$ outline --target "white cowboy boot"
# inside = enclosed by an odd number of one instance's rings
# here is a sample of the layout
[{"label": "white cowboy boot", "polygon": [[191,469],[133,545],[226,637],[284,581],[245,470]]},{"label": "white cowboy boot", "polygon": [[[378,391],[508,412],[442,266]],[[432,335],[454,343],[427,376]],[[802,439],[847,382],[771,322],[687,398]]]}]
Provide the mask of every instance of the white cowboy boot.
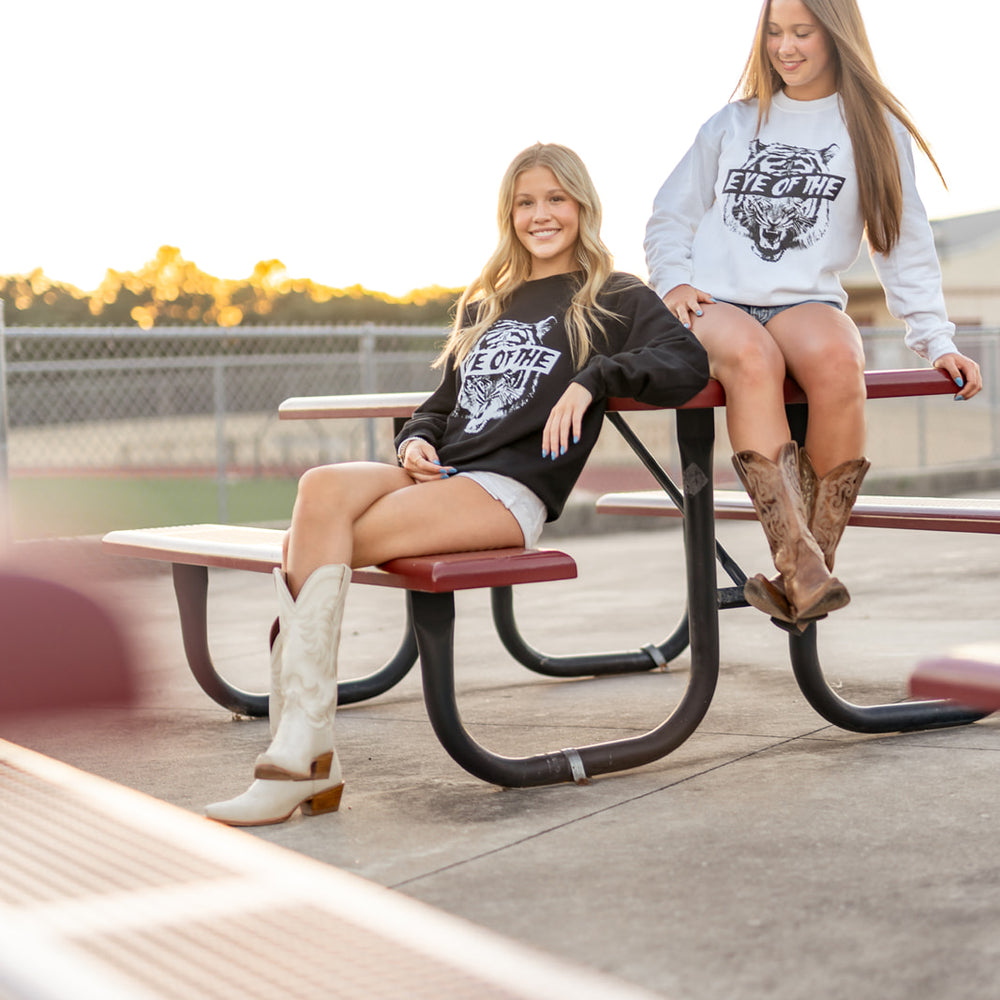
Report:
[{"label": "white cowboy boot", "polygon": [[283,574],[276,568],[274,575],[278,597],[281,641],[280,664],[280,715],[270,747],[256,760],[255,777],[272,780],[294,780],[325,779],[337,768],[333,726],[337,700],[337,654],[344,607],[351,574],[350,568],[344,564],[324,565],[309,576],[296,599],[292,599]]},{"label": "white cowboy boot", "polygon": [[303,781],[255,780],[245,792],[236,798],[207,805],[205,812],[209,818],[233,826],[255,826],[285,822],[300,806],[304,815],[317,815],[338,810],[343,788],[339,765],[337,761],[328,779]]},{"label": "white cowboy boot", "polygon": [[268,700],[269,729],[271,738],[275,736],[280,718],[283,699],[281,685],[281,662],[283,646],[283,638],[279,626],[279,622],[275,621],[271,629],[270,650],[270,686]]}]

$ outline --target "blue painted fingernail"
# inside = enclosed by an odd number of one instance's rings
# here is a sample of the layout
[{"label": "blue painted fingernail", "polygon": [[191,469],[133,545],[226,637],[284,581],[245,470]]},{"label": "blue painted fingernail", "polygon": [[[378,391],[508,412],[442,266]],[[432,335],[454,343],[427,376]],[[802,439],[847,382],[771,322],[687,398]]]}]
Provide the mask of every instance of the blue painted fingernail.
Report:
[{"label": "blue painted fingernail", "polygon": [[690,329],[690,323],[684,323],[683,325],[685,329]]},{"label": "blue painted fingernail", "polygon": [[696,311],[696,315],[698,316],[702,316],[703,315],[703,311],[699,309],[699,310]]},{"label": "blue painted fingernail", "polygon": [[446,472],[442,471],[440,475],[441,480],[442,479],[446,479],[448,478],[448,474]]},{"label": "blue painted fingernail", "polygon": [[547,449],[543,447],[542,452],[542,457],[544,458],[548,457],[548,451]]},{"label": "blue painted fingernail", "polygon": [[565,446],[561,446],[560,451],[560,455],[565,455],[566,451],[566,447]]},{"label": "blue painted fingernail", "polygon": [[953,397],[955,401],[965,401],[966,397],[959,395],[955,395],[957,396]]},{"label": "blue painted fingernail", "polygon": [[554,449],[551,455],[551,459],[554,461],[556,460],[558,456]]},{"label": "blue painted fingernail", "polygon": [[574,435],[573,442],[574,443],[579,443],[580,439],[579,435]]},{"label": "blue painted fingernail", "polygon": [[956,376],[954,380],[956,385],[960,388],[964,387],[964,382],[962,376]]},{"label": "blue painted fingernail", "polygon": [[437,458],[431,461],[433,461],[433,464],[440,466],[440,462]]}]

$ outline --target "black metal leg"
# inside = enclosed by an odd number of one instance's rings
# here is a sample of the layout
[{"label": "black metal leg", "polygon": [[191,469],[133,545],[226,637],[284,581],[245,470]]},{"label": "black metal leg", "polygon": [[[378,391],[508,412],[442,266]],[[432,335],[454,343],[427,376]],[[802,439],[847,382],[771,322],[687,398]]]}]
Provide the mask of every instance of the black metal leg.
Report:
[{"label": "black metal leg", "polygon": [[714,432],[709,412],[707,426],[699,411],[691,411],[699,416],[677,423],[684,469],[685,536],[688,598],[691,628],[691,668],[687,687],[681,701],[661,725],[641,736],[518,758],[500,756],[479,745],[465,729],[456,703],[453,648],[454,630],[454,598],[452,593],[436,594],[410,592],[409,597],[422,668],[425,703],[432,726],[444,748],[458,764],[480,779],[508,787],[524,787],[583,780],[597,775],[637,767],[668,755],[694,732],[709,707],[718,680],[718,598],[716,584],[712,465]]},{"label": "black metal leg", "polygon": [[688,646],[688,621],[686,613],[672,634],[660,644],[650,644],[637,649],[623,651],[585,654],[553,655],[542,653],[529,645],[520,633],[515,619],[512,587],[492,588],[491,597],[493,621],[502,644],[515,660],[535,672],[548,676],[565,678],[647,671],[657,667],[664,668]]},{"label": "black metal leg", "polygon": [[454,594],[449,592],[436,594],[409,592],[407,596],[410,604],[421,664],[425,705],[433,728],[443,747],[458,764],[478,778],[507,787],[524,787],[569,781],[573,779],[571,761],[560,752],[522,758],[510,758],[495,754],[479,745],[465,729],[456,704],[453,648],[454,632]]},{"label": "black metal leg", "polygon": [[717,583],[713,477],[714,415],[711,410],[678,410],[677,415],[677,433],[683,476],[685,517],[684,521],[690,649],[692,682],[691,686],[704,701],[698,721],[702,718],[713,696],[718,677],[719,661],[719,634],[718,617],[720,594]]},{"label": "black metal leg", "polygon": [[[218,704],[234,713],[254,717],[265,717],[268,713],[268,694],[248,692],[232,685],[219,674],[214,664],[208,644],[207,615],[208,567],[173,563],[173,579],[180,617],[183,642],[188,665],[199,685]],[[342,681],[338,686],[338,703],[342,705],[369,699],[390,689],[404,677],[416,661],[417,653],[408,606],[403,639],[396,653],[381,669],[365,677]]]},{"label": "black metal leg", "polygon": [[268,711],[268,695],[264,693],[251,693],[235,687],[219,675],[212,660],[207,633],[208,567],[174,563],[173,568],[173,580],[180,618],[183,642],[187,661],[195,678],[205,693],[220,705],[234,713],[256,717],[266,716]]},{"label": "black metal leg", "polygon": [[[822,670],[817,649],[818,626],[814,622],[803,634],[789,627],[789,651],[794,674],[800,689],[811,706],[827,721],[848,731],[871,734],[949,727],[968,724],[991,713],[974,711],[945,700],[907,701],[882,705],[860,706],[842,698],[829,687]],[[800,445],[804,444],[808,418],[808,408],[804,403],[786,406],[792,436]]]},{"label": "black metal leg", "polygon": [[990,714],[986,711],[976,711],[945,700],[907,701],[882,705],[860,706],[843,699],[830,688],[823,674],[817,651],[817,627],[814,622],[803,634],[790,636],[789,647],[794,674],[801,690],[809,703],[827,721],[849,731],[861,733],[884,733],[948,727],[969,724]]},{"label": "black metal leg", "polygon": [[684,741],[696,728],[709,704],[714,686],[712,671],[692,671],[692,682],[680,704],[662,725],[642,736],[516,758],[496,754],[475,741],[464,726],[456,703],[453,648],[454,628],[454,599],[452,593],[436,594],[410,592],[423,677],[425,705],[433,728],[443,747],[456,762],[475,777],[505,787],[529,787],[573,781],[582,783],[596,775],[637,767],[667,755]]},{"label": "black metal leg", "polygon": [[[685,611],[671,635],[659,643],[650,643],[637,649],[589,654],[551,655],[535,649],[521,635],[515,618],[511,588],[494,589],[492,596],[493,619],[499,638],[512,657],[527,668],[544,675],[564,678],[629,673],[667,667],[689,644],[689,614]],[[667,475],[619,412],[608,412],[605,417],[615,428],[662,488],[682,510],[685,506],[684,494]],[[746,581],[745,573],[717,541],[712,540],[715,554],[734,586],[717,589],[715,600],[718,608],[747,607],[743,594],[743,586]],[[709,457],[714,446],[714,422],[709,430],[706,419],[703,429],[698,432],[703,439],[708,434]],[[692,411],[680,411],[678,417],[680,429],[681,414]]]}]

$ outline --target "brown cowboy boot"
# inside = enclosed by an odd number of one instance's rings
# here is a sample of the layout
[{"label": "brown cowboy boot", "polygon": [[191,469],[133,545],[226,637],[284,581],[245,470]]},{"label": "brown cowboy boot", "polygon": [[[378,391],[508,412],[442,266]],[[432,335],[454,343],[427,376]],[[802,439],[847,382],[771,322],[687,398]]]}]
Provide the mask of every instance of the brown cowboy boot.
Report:
[{"label": "brown cowboy boot", "polygon": [[[800,485],[809,526],[823,553],[828,568],[832,573],[836,550],[865,476],[871,463],[863,458],[842,463],[821,479],[817,476],[805,448],[799,448]],[[784,582],[780,574],[770,581],[761,574],[757,574],[745,584],[754,594],[753,605],[781,621],[794,624],[802,631],[816,618],[794,620],[784,587]],[[817,499],[820,495],[823,501],[817,510]]]},{"label": "brown cowboy boot", "polygon": [[[780,573],[770,580],[759,572],[746,581],[744,593],[750,604],[768,614],[777,622],[782,622],[796,627],[800,632],[805,630],[809,622],[799,623],[796,619],[785,591],[784,582]],[[800,487],[807,524],[811,524],[817,480],[814,470],[804,449],[799,448],[799,459]]]},{"label": "brown cowboy boot", "polygon": [[785,591],[783,578],[780,573],[770,580],[760,572],[746,580],[744,587],[744,596],[750,604],[778,621],[794,626],[798,625]]},{"label": "brown cowboy boot", "polygon": [[[804,498],[808,498],[809,526],[823,553],[827,567],[832,573],[836,552],[870,463],[864,457],[843,462],[821,478],[817,476],[805,448],[801,449],[799,457],[801,482]],[[803,631],[817,617],[801,616],[796,625]]]},{"label": "brown cowboy boot", "polygon": [[803,495],[811,494],[809,527],[824,554],[827,568],[833,570],[836,549],[840,541],[866,474],[870,467],[870,462],[863,458],[843,462],[821,478],[817,477],[807,453],[802,448],[799,458]]},{"label": "brown cowboy boot", "polygon": [[[816,618],[849,603],[849,595],[841,583],[830,575],[823,552],[809,530],[801,485],[799,479],[798,446],[790,440],[781,449],[776,463],[753,451],[742,451],[733,456],[734,466],[752,501],[768,541],[776,567],[779,571],[788,603],[791,621]],[[744,592],[747,602],[772,616],[776,605],[769,592],[761,598],[761,582],[771,585],[761,576],[747,582]]]}]

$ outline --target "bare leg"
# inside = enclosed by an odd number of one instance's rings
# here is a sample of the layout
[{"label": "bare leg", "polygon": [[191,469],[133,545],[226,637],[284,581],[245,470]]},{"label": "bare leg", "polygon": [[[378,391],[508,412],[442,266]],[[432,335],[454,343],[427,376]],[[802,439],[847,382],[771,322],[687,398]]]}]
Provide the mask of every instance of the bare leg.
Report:
[{"label": "bare leg", "polygon": [[282,822],[299,808],[308,813],[337,811],[344,785],[334,739],[340,623],[352,567],[381,563],[395,557],[522,545],[521,527],[510,512],[474,481],[462,478],[417,483],[400,468],[372,463],[348,463],[311,469],[301,479],[284,552],[286,576],[276,571],[283,643],[277,666],[283,693],[282,705],[270,746],[255,762],[255,780],[241,796],[206,807],[208,816],[232,825],[259,825]]},{"label": "bare leg", "polygon": [[819,449],[816,463],[823,467],[847,449],[859,448],[846,457],[855,458],[863,445],[864,427],[863,355],[858,331],[842,313],[825,304],[807,304],[783,311],[764,327],[739,309],[723,304],[705,305],[704,315],[691,326],[708,351],[712,373],[724,386],[727,396],[727,419],[736,467],[757,508],[780,573],[772,582],[759,573],[746,583],[745,594],[751,604],[779,619],[794,622],[800,613],[815,618],[847,602],[848,596],[843,586],[831,576],[812,533],[799,485],[796,460],[784,409],[782,386],[786,372],[798,381],[810,401],[809,447]]},{"label": "bare leg", "polygon": [[295,596],[315,569],[322,565],[345,564],[353,567],[353,526],[358,517],[377,500],[391,492],[413,486],[413,479],[400,468],[383,463],[355,462],[317,467],[309,470],[300,478],[290,526],[286,539],[285,569],[291,594]]},{"label": "bare leg", "polygon": [[711,375],[722,384],[726,392],[726,419],[733,452],[753,450],[772,461],[776,460],[781,447],[791,438],[783,403],[783,384],[786,374],[785,360],[776,341],[763,326],[740,309],[725,303],[704,304],[704,315],[693,320],[692,331],[708,352]]},{"label": "bare leg", "polygon": [[820,478],[843,462],[859,458],[864,453],[866,432],[865,409],[864,357],[861,336],[853,321],[843,312],[825,304],[808,303],[783,311],[768,323],[767,328],[786,360],[789,373],[805,392],[809,403],[809,420],[805,446],[817,474]]},{"label": "bare leg", "polygon": [[523,545],[523,536],[515,516],[474,481],[459,477],[416,484],[403,469],[377,463],[345,463],[310,469],[301,480],[288,536],[286,567],[290,591],[294,596],[318,566],[341,563],[356,567],[376,564],[398,557]]}]

